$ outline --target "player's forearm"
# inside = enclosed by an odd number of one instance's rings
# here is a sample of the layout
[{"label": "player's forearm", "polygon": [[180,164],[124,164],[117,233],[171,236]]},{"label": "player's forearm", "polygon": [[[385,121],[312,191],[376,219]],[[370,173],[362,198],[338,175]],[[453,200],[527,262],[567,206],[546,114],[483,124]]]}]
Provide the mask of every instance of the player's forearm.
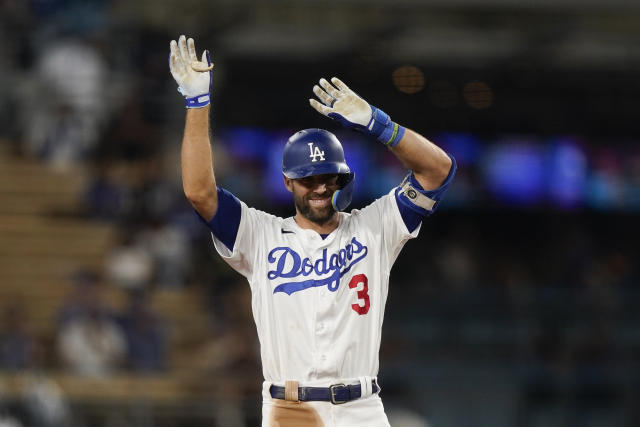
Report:
[{"label": "player's forearm", "polygon": [[451,168],[452,162],[448,155],[440,148],[421,135],[407,128],[404,135],[397,145],[390,149],[403,163],[408,168],[413,171],[416,178],[425,190],[437,189],[444,181],[448,175]]},{"label": "player's forearm", "polygon": [[309,100],[310,104],[316,111],[337,121],[346,127],[355,129],[375,138],[391,149],[404,165],[413,171],[417,180],[425,190],[437,189],[446,179],[449,173],[453,162],[445,152],[422,136],[415,132],[405,128],[392,121],[388,114],[368,103],[353,91],[340,79],[333,77],[330,84],[326,79],[320,79],[319,84],[314,86],[313,91],[317,98]]},{"label": "player's forearm", "polygon": [[206,221],[214,217],[217,207],[217,193],[213,167],[213,157],[210,143],[209,128],[209,118],[210,106],[202,108],[187,109],[184,134],[182,143],[181,158],[183,188],[186,196],[194,207]]}]

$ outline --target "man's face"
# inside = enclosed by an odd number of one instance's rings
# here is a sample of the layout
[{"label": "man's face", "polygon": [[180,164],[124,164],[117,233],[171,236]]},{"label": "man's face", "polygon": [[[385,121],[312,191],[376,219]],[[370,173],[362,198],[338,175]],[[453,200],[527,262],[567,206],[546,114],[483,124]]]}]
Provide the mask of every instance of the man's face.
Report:
[{"label": "man's face", "polygon": [[333,193],[339,189],[338,178],[339,174],[324,174],[291,180],[284,179],[288,189],[293,193],[295,205],[299,213],[309,220],[320,225],[324,224],[330,220],[336,212],[332,205],[331,200]]}]

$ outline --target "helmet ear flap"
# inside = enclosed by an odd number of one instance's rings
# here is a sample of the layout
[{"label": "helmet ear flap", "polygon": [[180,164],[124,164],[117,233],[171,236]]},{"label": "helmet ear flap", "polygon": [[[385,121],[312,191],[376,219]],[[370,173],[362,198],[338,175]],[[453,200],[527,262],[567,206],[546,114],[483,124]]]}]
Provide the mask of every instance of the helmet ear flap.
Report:
[{"label": "helmet ear flap", "polygon": [[350,173],[341,175],[340,180],[340,189],[335,191],[332,197],[332,205],[336,211],[342,211],[348,207],[352,200],[353,191],[355,179],[355,173],[351,172]]},{"label": "helmet ear flap", "polygon": [[340,174],[338,178],[337,183],[340,189],[344,188],[353,178],[352,179],[351,173],[347,173],[349,174]]}]

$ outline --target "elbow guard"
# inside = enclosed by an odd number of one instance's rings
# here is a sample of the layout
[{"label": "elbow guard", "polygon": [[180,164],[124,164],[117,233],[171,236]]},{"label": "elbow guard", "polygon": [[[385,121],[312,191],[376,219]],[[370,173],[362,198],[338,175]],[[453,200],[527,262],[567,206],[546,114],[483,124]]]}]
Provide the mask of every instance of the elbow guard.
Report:
[{"label": "elbow guard", "polygon": [[444,182],[437,189],[431,190],[424,190],[412,172],[407,175],[396,191],[397,198],[400,203],[424,217],[431,215],[436,209],[454,177],[457,167],[454,157],[449,156],[452,161],[452,165],[448,175]]}]

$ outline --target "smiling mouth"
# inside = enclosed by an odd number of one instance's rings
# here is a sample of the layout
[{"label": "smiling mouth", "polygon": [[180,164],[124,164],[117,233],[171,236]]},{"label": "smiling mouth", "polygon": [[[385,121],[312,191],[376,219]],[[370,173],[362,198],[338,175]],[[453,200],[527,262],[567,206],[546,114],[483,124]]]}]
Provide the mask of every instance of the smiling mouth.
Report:
[{"label": "smiling mouth", "polygon": [[326,198],[316,199],[309,199],[309,202],[310,206],[315,207],[325,207],[329,205],[330,203],[330,199],[331,198],[327,197]]}]

